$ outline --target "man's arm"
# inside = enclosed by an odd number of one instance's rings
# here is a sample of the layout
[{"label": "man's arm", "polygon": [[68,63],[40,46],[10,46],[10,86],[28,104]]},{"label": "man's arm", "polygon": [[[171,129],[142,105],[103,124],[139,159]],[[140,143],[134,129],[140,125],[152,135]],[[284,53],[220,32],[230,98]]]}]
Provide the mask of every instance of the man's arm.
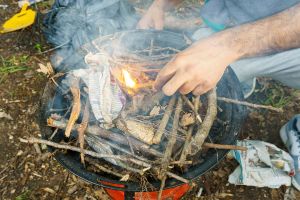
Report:
[{"label": "man's arm", "polygon": [[196,95],[202,94],[213,88],[221,78],[227,66],[237,60],[243,58],[275,53],[286,50],[300,47],[300,3],[290,8],[277,14],[255,22],[242,25],[238,27],[227,29],[197,42],[187,49],[181,52],[160,71],[156,80],[155,85],[157,89],[161,88],[166,95],[173,95],[178,89],[183,95],[192,92]]},{"label": "man's arm", "polygon": [[234,28],[226,30],[222,34],[233,39],[232,43],[239,52],[241,58],[275,53],[294,48],[300,47],[300,4],[297,4],[289,9],[277,14],[261,20]]}]

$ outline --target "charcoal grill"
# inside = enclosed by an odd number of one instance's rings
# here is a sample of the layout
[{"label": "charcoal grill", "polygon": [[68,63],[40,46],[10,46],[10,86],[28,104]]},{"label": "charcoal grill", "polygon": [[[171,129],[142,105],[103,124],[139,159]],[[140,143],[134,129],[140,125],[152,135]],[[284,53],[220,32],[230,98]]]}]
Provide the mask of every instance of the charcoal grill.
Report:
[{"label": "charcoal grill", "polygon": [[[133,182],[122,182],[117,179],[106,174],[100,174],[89,171],[81,164],[79,153],[68,151],[64,153],[58,151],[55,155],[55,159],[72,173],[90,183],[107,188],[111,196],[116,195],[119,190],[124,196],[124,191],[133,195],[143,191],[139,183]],[[246,114],[246,109],[243,105],[230,104],[223,102],[218,102],[219,111],[217,118],[226,123],[215,122],[209,134],[210,142],[226,144],[235,144]],[[137,30],[133,31],[123,32],[120,34],[127,43],[129,48],[137,49],[141,48],[148,43],[150,39],[163,46],[165,45],[172,46],[177,49],[183,49],[187,47],[187,41],[183,35],[165,31],[154,31]],[[50,114],[49,108],[63,109],[65,106],[69,106],[70,102],[58,88],[53,88],[52,84],[47,84],[42,99],[41,104],[40,123],[43,137],[47,140],[54,130],[46,125],[46,121]],[[205,161],[189,168],[189,170],[180,176],[190,180],[196,179],[205,173],[221,161],[229,151],[227,150],[208,149],[207,154],[201,158]],[[218,96],[239,100],[243,100],[243,96],[239,81],[232,69],[229,66],[217,86],[217,92]],[[188,186],[177,180],[170,178],[166,182],[165,192],[175,187],[179,191],[186,191]],[[82,54],[89,52],[97,51],[97,49],[92,43],[82,49]],[[59,142],[65,139],[63,131],[58,131],[52,141]],[[160,181],[153,181],[152,183],[154,190],[159,190],[160,185]],[[127,41],[137,38],[138,42],[132,43]],[[49,151],[52,152],[56,149],[49,146]]]}]

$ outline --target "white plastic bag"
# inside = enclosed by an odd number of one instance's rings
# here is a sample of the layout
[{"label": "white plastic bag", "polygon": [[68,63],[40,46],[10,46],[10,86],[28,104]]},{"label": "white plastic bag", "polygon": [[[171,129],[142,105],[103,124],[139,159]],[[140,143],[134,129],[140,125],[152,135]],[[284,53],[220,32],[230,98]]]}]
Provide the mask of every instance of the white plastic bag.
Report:
[{"label": "white plastic bag", "polygon": [[282,185],[291,186],[291,177],[288,175],[294,174],[294,165],[292,157],[289,154],[272,144],[261,141],[249,140],[244,140],[242,141],[238,141],[236,145],[247,147],[248,150],[244,152],[238,150],[234,150],[230,152],[233,157],[239,162],[240,166],[236,168],[234,172],[229,176],[229,182],[233,184],[240,185],[244,185],[260,187],[278,188]]}]

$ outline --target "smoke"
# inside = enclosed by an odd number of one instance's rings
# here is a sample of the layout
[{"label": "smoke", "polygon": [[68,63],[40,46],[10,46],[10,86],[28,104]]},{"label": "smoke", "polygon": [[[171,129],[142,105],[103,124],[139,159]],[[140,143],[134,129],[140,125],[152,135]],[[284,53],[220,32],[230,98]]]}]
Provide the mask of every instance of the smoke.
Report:
[{"label": "smoke", "polygon": [[54,67],[57,72],[66,71],[87,67],[84,61],[84,55],[80,54],[80,48],[85,44],[89,43],[97,37],[114,33],[120,31],[134,28],[138,19],[133,7],[129,4],[127,0],[57,0],[53,6],[51,11],[46,16],[44,22],[45,29],[44,32],[48,41],[56,47],[60,47],[52,57],[51,60]]}]

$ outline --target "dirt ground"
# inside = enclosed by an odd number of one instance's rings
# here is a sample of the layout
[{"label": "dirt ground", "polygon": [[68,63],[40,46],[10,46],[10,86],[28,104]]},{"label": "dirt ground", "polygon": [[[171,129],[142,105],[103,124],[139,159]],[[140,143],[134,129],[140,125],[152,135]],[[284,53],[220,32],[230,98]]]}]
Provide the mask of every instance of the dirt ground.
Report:
[{"label": "dirt ground", "polygon": [[[19,139],[31,136],[39,137],[41,133],[37,120],[39,109],[39,100],[48,79],[44,74],[38,72],[38,63],[47,64],[51,53],[40,53],[51,48],[44,42],[38,23],[32,27],[16,32],[0,35],[0,112],[8,114],[7,118],[0,118],[0,199],[14,199],[18,200],[37,199],[109,199],[102,188],[88,184],[71,174],[57,163],[51,155],[42,147],[42,154],[38,154],[34,146],[21,143]],[[260,85],[250,101],[283,107],[284,113],[278,113],[261,110],[251,110],[240,135],[240,139],[248,138],[266,141],[274,144],[284,149],[278,134],[280,127],[295,114],[300,113],[300,92],[283,86],[275,82],[266,80],[260,80]],[[282,199],[288,187],[282,187],[278,189],[260,188],[241,186],[235,186],[228,183],[228,177],[238,164],[233,160],[227,158],[205,175],[206,185],[205,190],[199,199],[272,199],[277,200]],[[7,0],[0,0],[0,4],[9,5],[6,9],[0,7],[0,23],[17,11],[17,4]],[[199,188],[196,187],[186,195],[184,199],[197,199],[196,194]],[[42,4],[37,7],[41,10],[46,6]],[[300,193],[295,191],[295,195],[300,199]]]}]

